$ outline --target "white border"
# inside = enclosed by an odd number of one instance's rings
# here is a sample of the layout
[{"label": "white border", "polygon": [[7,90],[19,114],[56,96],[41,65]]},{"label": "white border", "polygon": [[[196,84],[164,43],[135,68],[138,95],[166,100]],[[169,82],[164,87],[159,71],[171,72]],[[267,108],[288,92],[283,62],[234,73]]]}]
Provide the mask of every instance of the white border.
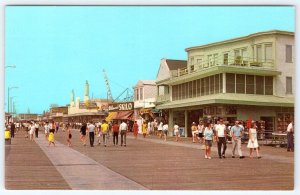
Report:
[{"label": "white border", "polygon": [[[1,22],[0,43],[2,44],[0,48],[0,57],[1,61],[0,68],[0,110],[3,112],[0,112],[0,145],[4,146],[4,135],[3,131],[4,123],[4,96],[5,92],[4,83],[5,79],[4,76],[4,44],[5,6],[8,5],[226,5],[230,6],[235,5],[239,5],[243,6],[248,5],[253,6],[258,5],[294,5],[296,10],[296,21],[297,21],[299,14],[298,12],[300,3],[296,0],[255,0],[249,1],[233,0],[227,1],[229,0],[199,0],[201,1],[193,0],[143,0],[104,0],[100,1],[94,0],[38,0],[40,1],[32,0],[5,0],[0,2],[0,10]],[[4,148],[0,152],[0,156],[2,168],[0,172],[0,194],[40,194],[42,193],[52,195],[55,193],[62,194],[72,194],[72,195],[81,193],[88,194],[97,193],[120,194],[138,194],[143,193],[144,195],[156,193],[163,194],[161,193],[167,194],[182,195],[182,193],[187,194],[197,194],[201,193],[210,194],[226,194],[231,195],[240,194],[241,191],[164,191],[100,191],[65,191],[53,190],[49,191],[45,190],[41,191],[40,190],[28,191],[8,191],[4,189]],[[296,145],[295,160],[295,191],[242,191],[243,194],[260,194],[267,193],[279,195],[290,194],[295,194],[300,192],[299,166],[296,166],[299,161],[298,143]],[[297,119],[299,119],[298,112],[299,114],[298,103],[300,99],[298,95],[300,86],[299,84],[300,78],[296,76],[296,85],[295,119],[296,131],[295,135],[296,143],[299,140],[300,134],[298,131],[300,126]],[[296,22],[296,33],[296,56],[300,56],[300,53],[298,49],[299,41],[298,37],[299,27]],[[299,64],[296,57],[296,75],[300,75]]]}]

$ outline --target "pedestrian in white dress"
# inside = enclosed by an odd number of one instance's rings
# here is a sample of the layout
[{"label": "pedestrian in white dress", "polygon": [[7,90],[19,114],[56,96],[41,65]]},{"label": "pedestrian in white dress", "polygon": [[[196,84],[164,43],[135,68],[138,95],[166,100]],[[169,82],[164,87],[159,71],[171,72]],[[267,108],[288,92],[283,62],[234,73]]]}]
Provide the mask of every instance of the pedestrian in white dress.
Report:
[{"label": "pedestrian in white dress", "polygon": [[261,157],[259,153],[259,147],[257,137],[257,132],[256,128],[257,128],[255,123],[253,123],[252,126],[253,127],[249,129],[249,139],[247,147],[248,148],[250,149],[250,153],[249,157],[252,158],[253,149],[256,149],[257,158],[261,158]]}]

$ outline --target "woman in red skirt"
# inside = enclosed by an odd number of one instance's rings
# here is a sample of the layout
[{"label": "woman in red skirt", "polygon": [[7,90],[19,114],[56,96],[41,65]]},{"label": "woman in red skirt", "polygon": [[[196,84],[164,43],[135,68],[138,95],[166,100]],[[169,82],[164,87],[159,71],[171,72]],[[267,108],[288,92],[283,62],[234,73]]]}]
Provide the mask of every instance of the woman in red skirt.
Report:
[{"label": "woman in red skirt", "polygon": [[136,120],[133,125],[133,132],[135,139],[137,139],[138,131],[138,125]]}]

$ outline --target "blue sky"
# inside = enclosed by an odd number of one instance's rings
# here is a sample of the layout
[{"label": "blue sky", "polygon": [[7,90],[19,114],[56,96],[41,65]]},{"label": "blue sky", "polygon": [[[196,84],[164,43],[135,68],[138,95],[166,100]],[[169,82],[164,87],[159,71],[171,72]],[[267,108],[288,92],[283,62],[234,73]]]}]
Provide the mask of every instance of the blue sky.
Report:
[{"label": "blue sky", "polygon": [[[50,104],[65,105],[69,103],[71,90],[75,89],[75,96],[79,96],[83,100],[85,79],[89,81],[90,87],[90,96],[97,98],[106,98],[106,89],[101,69],[105,69],[110,80],[112,93],[115,98],[126,88],[131,88],[140,80],[155,80],[161,58],[178,59],[187,60],[185,48],[242,36],[257,32],[276,29],[290,31],[295,31],[295,8],[290,6],[244,6],[154,6],[150,7],[144,6],[7,6],[5,10],[5,65],[16,65],[16,68],[9,68],[5,69],[6,76],[5,81],[5,93],[8,87],[18,86],[18,89],[11,90],[11,96],[14,96],[18,113],[25,113],[29,107],[32,113],[41,113],[49,108]],[[5,98],[7,112],[7,94]]]}]

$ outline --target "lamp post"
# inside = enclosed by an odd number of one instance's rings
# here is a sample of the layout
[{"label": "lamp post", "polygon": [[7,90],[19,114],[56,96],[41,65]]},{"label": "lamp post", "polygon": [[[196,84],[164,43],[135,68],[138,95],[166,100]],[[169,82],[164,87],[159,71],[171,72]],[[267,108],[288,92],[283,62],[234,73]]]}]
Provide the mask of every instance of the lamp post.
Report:
[{"label": "lamp post", "polygon": [[7,68],[16,68],[16,65],[9,65],[5,66],[5,70]]},{"label": "lamp post", "polygon": [[14,97],[10,97],[10,113],[11,111],[13,115],[13,99],[17,97],[18,96],[12,96]]},{"label": "lamp post", "polygon": [[19,88],[15,86],[13,87],[8,87],[8,113],[10,113],[10,91],[11,89],[15,89]]}]

